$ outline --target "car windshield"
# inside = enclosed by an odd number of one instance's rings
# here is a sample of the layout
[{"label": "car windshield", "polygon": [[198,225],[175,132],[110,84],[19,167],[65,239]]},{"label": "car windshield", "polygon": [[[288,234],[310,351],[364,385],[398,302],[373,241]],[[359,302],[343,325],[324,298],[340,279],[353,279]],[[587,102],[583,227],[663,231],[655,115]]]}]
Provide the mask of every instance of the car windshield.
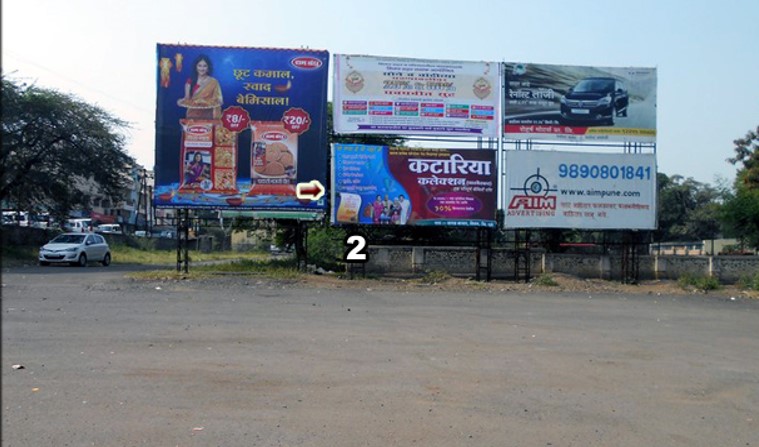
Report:
[{"label": "car windshield", "polygon": [[574,92],[579,93],[590,93],[592,92],[597,93],[608,92],[613,91],[614,81],[610,79],[586,79],[579,82],[573,89]]},{"label": "car windshield", "polygon": [[80,244],[84,241],[85,235],[71,235],[63,234],[65,235],[60,235],[52,240],[50,243],[53,244]]}]

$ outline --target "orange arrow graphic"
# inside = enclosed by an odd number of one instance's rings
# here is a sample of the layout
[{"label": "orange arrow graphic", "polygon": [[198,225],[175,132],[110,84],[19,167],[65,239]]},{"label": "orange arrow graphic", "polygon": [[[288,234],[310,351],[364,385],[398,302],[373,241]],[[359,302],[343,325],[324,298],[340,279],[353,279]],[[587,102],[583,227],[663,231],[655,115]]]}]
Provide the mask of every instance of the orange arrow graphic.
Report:
[{"label": "orange arrow graphic", "polygon": [[321,183],[317,180],[313,180],[306,183],[298,183],[296,187],[296,195],[298,199],[305,200],[310,200],[315,201],[320,199],[325,193],[325,189]]}]

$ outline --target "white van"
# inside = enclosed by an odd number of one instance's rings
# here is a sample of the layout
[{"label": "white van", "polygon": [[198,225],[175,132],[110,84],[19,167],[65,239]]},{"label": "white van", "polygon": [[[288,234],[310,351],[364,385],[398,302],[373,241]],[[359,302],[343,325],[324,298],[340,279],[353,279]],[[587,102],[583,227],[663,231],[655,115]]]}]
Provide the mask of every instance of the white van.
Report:
[{"label": "white van", "polygon": [[29,227],[29,213],[20,211],[3,211],[3,222],[2,220],[3,225],[15,225],[25,227]]},{"label": "white van", "polygon": [[68,219],[64,227],[65,230],[71,232],[90,232],[92,228],[92,219],[86,218],[81,218],[79,219]]},{"label": "white van", "polygon": [[97,227],[97,232],[105,234],[122,234],[121,226],[118,224],[102,224]]}]

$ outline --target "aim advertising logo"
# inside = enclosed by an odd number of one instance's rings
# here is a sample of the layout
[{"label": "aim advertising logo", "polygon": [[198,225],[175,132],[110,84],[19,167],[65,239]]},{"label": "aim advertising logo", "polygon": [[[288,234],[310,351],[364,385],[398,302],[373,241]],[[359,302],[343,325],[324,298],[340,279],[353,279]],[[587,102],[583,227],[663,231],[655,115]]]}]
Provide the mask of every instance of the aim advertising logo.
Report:
[{"label": "aim advertising logo", "polygon": [[[556,187],[552,188],[547,178],[540,174],[540,168],[538,168],[535,174],[528,176],[521,187],[515,188],[511,188],[512,191],[519,191],[523,193],[514,195],[511,200],[508,207],[509,210],[549,210],[556,211],[557,198],[555,194],[550,194],[557,192]],[[519,214],[513,212],[509,214]]]}]

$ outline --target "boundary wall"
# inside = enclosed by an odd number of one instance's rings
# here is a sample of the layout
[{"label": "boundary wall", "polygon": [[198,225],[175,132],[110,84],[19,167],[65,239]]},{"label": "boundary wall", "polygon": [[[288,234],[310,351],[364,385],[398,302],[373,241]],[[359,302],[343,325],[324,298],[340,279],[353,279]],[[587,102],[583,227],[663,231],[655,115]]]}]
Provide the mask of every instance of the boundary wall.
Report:
[{"label": "boundary wall", "polygon": [[[377,274],[416,274],[433,271],[442,271],[452,275],[471,276],[476,275],[476,249],[472,247],[396,246],[369,246],[369,260],[366,265],[366,272]],[[639,276],[640,280],[668,279],[675,280],[684,275],[717,277],[722,283],[735,283],[742,277],[755,275],[759,270],[759,256],[710,256],[638,255]],[[542,273],[563,273],[583,278],[595,278],[611,280],[621,280],[622,265],[620,255],[559,254],[532,251],[530,255],[532,277]],[[492,278],[513,278],[515,270],[515,254],[513,250],[498,248],[492,250]]]}]

